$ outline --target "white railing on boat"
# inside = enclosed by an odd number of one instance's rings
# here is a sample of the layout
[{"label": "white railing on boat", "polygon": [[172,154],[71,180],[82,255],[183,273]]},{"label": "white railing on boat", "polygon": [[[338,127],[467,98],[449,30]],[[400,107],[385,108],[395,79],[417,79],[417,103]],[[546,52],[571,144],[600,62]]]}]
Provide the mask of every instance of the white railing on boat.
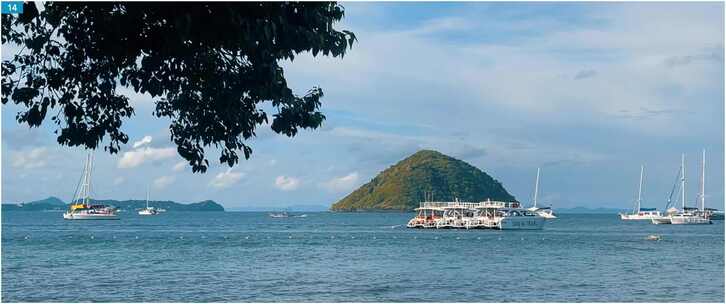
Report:
[{"label": "white railing on boat", "polygon": [[492,208],[513,208],[520,204],[516,202],[490,201],[478,202],[464,202],[457,201],[453,202],[420,202],[419,209],[443,209],[447,208],[460,209]]}]

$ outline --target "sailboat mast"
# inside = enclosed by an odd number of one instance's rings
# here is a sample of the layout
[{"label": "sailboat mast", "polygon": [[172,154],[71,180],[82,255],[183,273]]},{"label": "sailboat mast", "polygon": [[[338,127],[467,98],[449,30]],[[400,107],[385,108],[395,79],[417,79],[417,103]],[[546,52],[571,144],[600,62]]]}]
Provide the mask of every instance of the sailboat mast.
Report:
[{"label": "sailboat mast", "polygon": [[89,207],[91,205],[91,201],[92,185],[91,178],[93,167],[93,159],[94,161],[93,154],[91,153],[89,153],[89,162],[88,181],[88,190],[87,195]]},{"label": "sailboat mast", "polygon": [[682,154],[681,169],[681,194],[682,208],[685,212],[685,196],[686,198],[685,191],[686,184],[685,169],[685,154]]},{"label": "sailboat mast", "polygon": [[82,201],[83,205],[90,206],[90,187],[91,189],[90,180],[90,175],[92,163],[91,154],[89,153],[86,158],[86,159],[82,181],[79,197]]},{"label": "sailboat mast", "polygon": [[146,195],[147,193],[146,200],[146,207],[148,210],[149,206],[149,188],[147,184],[147,191]]},{"label": "sailboat mast", "polygon": [[639,188],[637,201],[637,205],[636,212],[640,212],[641,206],[642,185],[643,183],[644,165],[641,165],[640,176]]},{"label": "sailboat mast", "polygon": [[537,203],[538,189],[540,173],[540,168],[537,168],[537,174],[536,179],[534,196],[533,201],[533,207],[537,208]]},{"label": "sailboat mast", "polygon": [[700,208],[702,212],[705,211],[705,169],[706,155],[705,157],[706,152],[703,148],[702,155],[702,165],[701,188],[700,198],[701,202],[701,208]]}]

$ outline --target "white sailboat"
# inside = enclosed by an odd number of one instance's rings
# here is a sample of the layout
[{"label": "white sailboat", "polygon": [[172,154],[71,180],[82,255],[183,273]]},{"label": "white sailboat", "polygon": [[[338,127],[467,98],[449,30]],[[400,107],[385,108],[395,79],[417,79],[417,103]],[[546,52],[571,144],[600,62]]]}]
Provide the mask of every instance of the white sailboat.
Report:
[{"label": "white sailboat", "polygon": [[638,191],[638,195],[635,207],[631,213],[619,213],[621,220],[651,220],[655,218],[661,218],[661,213],[654,208],[641,208],[642,196],[642,190],[644,174],[644,165],[641,165],[639,186]]},{"label": "white sailboat", "polygon": [[528,211],[533,212],[542,217],[546,219],[556,219],[557,217],[555,216],[551,207],[537,207],[537,202],[539,182],[540,173],[540,169],[538,167],[537,172],[533,202],[533,206],[527,209]]},{"label": "white sailboat", "polygon": [[[670,216],[671,220],[671,224],[687,225],[702,224],[712,224],[705,210],[705,148],[702,153],[702,168],[701,187],[699,195],[701,203],[700,209],[696,211],[687,210],[685,206],[685,190],[682,193],[682,212],[677,213]],[[682,187],[685,189],[685,173],[682,180]]]},{"label": "white sailboat", "polygon": [[702,166],[701,189],[699,196],[701,203],[700,209],[695,212],[691,211],[696,208],[687,208],[685,203],[686,191],[685,162],[685,154],[682,154],[681,167],[681,210],[670,210],[666,216],[652,219],[652,224],[664,224],[685,225],[708,224],[712,224],[705,210],[705,150],[704,148],[702,158]]},{"label": "white sailboat", "polygon": [[114,220],[118,219],[116,207],[102,205],[92,205],[91,196],[91,176],[93,164],[93,157],[91,153],[89,153],[86,158],[83,173],[75,192],[68,210],[63,214],[63,218],[69,220]]},{"label": "white sailboat", "polygon": [[154,215],[158,215],[159,213],[154,207],[150,207],[149,204],[149,190],[147,186],[146,208],[145,206],[145,208],[138,211],[138,214],[141,215],[147,216]]}]

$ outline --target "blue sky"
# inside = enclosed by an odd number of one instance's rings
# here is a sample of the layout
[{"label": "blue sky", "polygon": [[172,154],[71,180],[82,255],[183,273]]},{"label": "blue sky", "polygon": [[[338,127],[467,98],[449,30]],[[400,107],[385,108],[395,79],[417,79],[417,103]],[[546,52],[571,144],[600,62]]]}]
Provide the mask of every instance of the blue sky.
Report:
[{"label": "blue sky", "polygon": [[[687,153],[688,199],[696,200],[701,148],[707,148],[707,205],[721,208],[724,200],[724,61],[723,3],[344,3],[347,18],[337,28],[355,31],[359,41],[344,59],[302,55],[284,65],[289,85],[301,95],[315,85],[324,88],[323,110],[328,118],[321,129],[303,132],[293,139],[275,134],[264,125],[252,142],[253,157],[231,169],[216,163],[214,151],[208,155],[213,165],[206,174],[194,174],[183,165],[168,137],[168,122],[151,116],[153,104],[149,96],[132,95],[137,115],[123,126],[132,139],[117,156],[96,151],[95,194],[98,198],[143,199],[147,185],[152,185],[152,198],[189,202],[212,199],[231,209],[262,206],[272,209],[301,204],[329,205],[406,156],[420,149],[435,149],[473,164],[501,181],[520,201],[530,203],[537,166],[542,168],[540,200],[559,208],[576,206],[630,208],[636,195],[640,163],[646,166],[644,205],[662,208],[678,169],[681,153]],[[13,121],[17,107],[2,106],[2,201],[11,202],[34,200],[53,195],[69,201],[81,170],[84,151],[56,146],[51,126],[29,131]]]}]

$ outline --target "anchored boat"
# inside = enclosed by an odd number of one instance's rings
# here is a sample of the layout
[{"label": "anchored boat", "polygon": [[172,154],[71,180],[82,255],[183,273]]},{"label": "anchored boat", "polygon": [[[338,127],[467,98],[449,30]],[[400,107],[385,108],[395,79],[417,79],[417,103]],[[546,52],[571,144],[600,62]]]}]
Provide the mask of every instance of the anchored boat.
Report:
[{"label": "anchored boat", "polygon": [[160,211],[153,207],[150,207],[149,204],[149,190],[147,186],[147,188],[146,207],[138,211],[139,216],[140,215],[147,216],[156,215],[160,214]]},{"label": "anchored boat", "polygon": [[273,212],[268,214],[270,217],[275,218],[288,218],[289,216],[288,212],[287,211],[283,211],[281,212]]},{"label": "anchored boat", "polygon": [[621,220],[650,220],[660,218],[662,217],[661,213],[655,208],[641,208],[642,189],[643,183],[644,171],[644,167],[645,166],[641,165],[640,176],[640,180],[638,190],[638,194],[635,206],[631,213],[619,213]]},{"label": "anchored boat", "polygon": [[537,213],[539,215],[547,219],[555,219],[557,218],[554,213],[551,207],[537,207],[537,200],[539,184],[540,170],[540,168],[537,168],[537,175],[536,179],[534,196],[533,201],[533,206],[529,208],[528,207],[528,211]]},{"label": "anchored boat", "polygon": [[669,209],[667,215],[657,218],[651,220],[653,224],[693,225],[700,224],[712,224],[710,217],[712,213],[707,211],[705,208],[705,150],[704,148],[702,156],[701,180],[699,198],[701,204],[700,209],[686,207],[685,191],[686,187],[685,166],[685,154],[682,154],[680,172],[680,178],[681,184],[680,188],[681,200],[681,211],[674,208]]},{"label": "anchored boat", "polygon": [[117,211],[115,207],[98,204],[94,205],[91,204],[91,175],[93,164],[93,156],[89,153],[86,158],[83,173],[78,185],[75,193],[68,210],[63,214],[63,218],[69,220],[118,220]]},{"label": "anchored boat", "polygon": [[457,200],[453,202],[421,202],[417,210],[418,214],[407,223],[408,228],[464,229],[489,229],[512,230],[534,230],[543,229],[545,218],[520,206],[519,202],[503,202],[490,200],[483,202],[461,202]]}]

